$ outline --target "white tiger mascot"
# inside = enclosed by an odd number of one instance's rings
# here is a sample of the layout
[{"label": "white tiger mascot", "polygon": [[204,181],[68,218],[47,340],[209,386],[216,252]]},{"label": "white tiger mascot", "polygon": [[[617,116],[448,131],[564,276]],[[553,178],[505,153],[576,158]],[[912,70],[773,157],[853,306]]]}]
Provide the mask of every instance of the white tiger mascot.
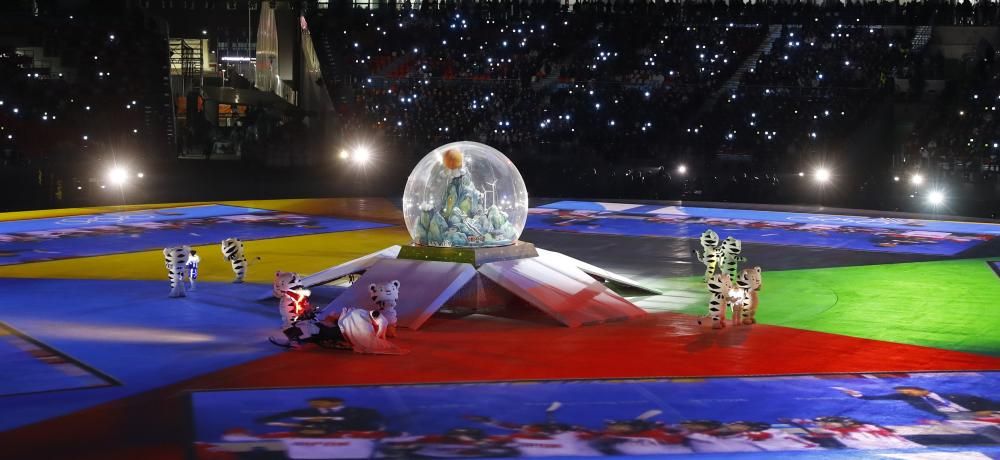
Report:
[{"label": "white tiger mascot", "polygon": [[720,249],[720,240],[718,234],[711,229],[707,229],[700,237],[700,243],[703,249],[702,254],[695,250],[691,250],[698,261],[702,263],[706,266],[706,270],[702,280],[704,282],[708,282],[715,273],[723,254]]},{"label": "white tiger mascot", "polygon": [[698,318],[698,324],[703,324],[703,321],[710,320],[713,329],[717,329],[725,327],[725,322],[726,312],[730,297],[730,292],[733,288],[733,284],[729,275],[720,272],[715,274],[707,284],[711,297],[709,304],[709,311],[707,315]]},{"label": "white tiger mascot", "polygon": [[246,274],[247,260],[244,251],[244,246],[242,241],[237,238],[227,238],[221,242],[221,248],[224,258],[230,262],[235,275],[234,283],[242,283]]},{"label": "white tiger mascot", "polygon": [[[309,301],[311,291],[302,284],[302,280],[298,273],[277,271],[273,285],[273,295],[279,299],[279,312],[281,316],[283,330],[294,326],[295,319],[300,316],[309,313],[312,308]],[[303,330],[304,338],[310,336],[309,331]]]},{"label": "white tiger mascot", "polygon": [[746,262],[746,258],[740,255],[742,251],[741,241],[730,236],[723,241],[721,248],[722,257],[720,271],[729,275],[732,280],[738,279],[740,273],[738,267],[739,263]]},{"label": "white tiger mascot", "polygon": [[291,327],[292,321],[299,313],[301,300],[299,300],[297,296],[289,295],[301,290],[309,291],[302,285],[302,277],[297,273],[280,271],[274,274],[274,296],[278,300],[278,312],[281,313],[281,325],[286,328]]},{"label": "white tiger mascot", "polygon": [[190,246],[177,246],[163,249],[163,253],[165,260],[165,265],[168,272],[171,285],[171,289],[169,297],[186,297],[184,278],[184,274],[191,252]]},{"label": "white tiger mascot", "polygon": [[759,301],[758,293],[762,286],[762,271],[760,266],[743,269],[740,273],[740,275],[736,282],[736,290],[739,294],[740,298],[734,300],[733,307],[733,316],[732,320],[734,324],[752,325],[756,323],[755,316]]},{"label": "white tiger mascot", "polygon": [[397,315],[396,308],[400,283],[397,279],[390,282],[382,284],[370,284],[369,288],[371,298],[378,309],[388,322],[387,332],[384,333],[389,337],[396,337]]}]

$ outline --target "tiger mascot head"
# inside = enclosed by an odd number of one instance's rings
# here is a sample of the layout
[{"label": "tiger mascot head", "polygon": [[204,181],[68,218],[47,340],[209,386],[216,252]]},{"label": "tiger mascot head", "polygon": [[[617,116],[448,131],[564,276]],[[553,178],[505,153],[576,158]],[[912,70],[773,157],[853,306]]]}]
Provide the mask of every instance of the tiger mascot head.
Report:
[{"label": "tiger mascot head", "polygon": [[192,253],[192,251],[189,246],[178,246],[176,247],[169,247],[164,249],[163,251],[166,267],[169,271],[175,267],[183,267],[189,259]]},{"label": "tiger mascot head", "polygon": [[237,238],[226,238],[221,243],[221,249],[225,259],[232,261],[244,258],[243,242]]},{"label": "tiger mascot head", "polygon": [[399,293],[400,281],[394,280],[390,282],[381,284],[370,284],[369,288],[371,300],[380,308],[394,308],[397,304]]},{"label": "tiger mascot head", "polygon": [[762,287],[762,270],[760,266],[750,268],[746,268],[740,271],[740,275],[736,283],[740,289],[747,289],[755,291],[760,291]]},{"label": "tiger mascot head", "polygon": [[711,294],[716,294],[726,296],[728,296],[730,291],[734,289],[734,283],[729,275],[721,272],[719,272],[712,277],[707,284],[708,289]]},{"label": "tiger mascot head", "polygon": [[710,229],[708,229],[700,235],[700,244],[706,251],[710,249],[714,249],[718,246],[720,241],[717,233]]},{"label": "tiger mascot head", "polygon": [[277,271],[275,277],[273,284],[273,294],[275,298],[282,298],[285,291],[302,288],[304,287],[301,277],[297,273],[289,272]]},{"label": "tiger mascot head", "polygon": [[729,235],[723,242],[723,247],[726,254],[735,256],[740,254],[742,250],[742,246],[741,241]]}]

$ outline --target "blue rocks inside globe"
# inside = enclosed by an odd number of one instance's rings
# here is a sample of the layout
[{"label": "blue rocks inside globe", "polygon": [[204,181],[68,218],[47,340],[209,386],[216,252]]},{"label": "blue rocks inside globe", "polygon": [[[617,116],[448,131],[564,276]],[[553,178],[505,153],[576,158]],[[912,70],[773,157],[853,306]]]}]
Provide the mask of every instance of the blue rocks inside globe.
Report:
[{"label": "blue rocks inside globe", "polygon": [[500,152],[486,145],[472,142],[456,142],[439,147],[423,158],[410,175],[404,192],[403,205],[406,224],[414,243],[428,246],[451,247],[484,247],[508,245],[515,242],[523,229],[527,216],[527,194],[522,178],[514,165]]}]

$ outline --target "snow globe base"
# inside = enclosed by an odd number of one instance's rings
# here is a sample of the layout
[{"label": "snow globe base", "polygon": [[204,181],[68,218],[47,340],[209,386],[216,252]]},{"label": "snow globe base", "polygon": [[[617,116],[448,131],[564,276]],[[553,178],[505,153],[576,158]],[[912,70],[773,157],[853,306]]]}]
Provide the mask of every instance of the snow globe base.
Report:
[{"label": "snow globe base", "polygon": [[398,258],[403,259],[438,261],[473,264],[477,267],[487,263],[508,260],[537,257],[538,253],[532,243],[517,241],[507,246],[473,248],[425,246],[413,244],[402,246],[399,253]]}]

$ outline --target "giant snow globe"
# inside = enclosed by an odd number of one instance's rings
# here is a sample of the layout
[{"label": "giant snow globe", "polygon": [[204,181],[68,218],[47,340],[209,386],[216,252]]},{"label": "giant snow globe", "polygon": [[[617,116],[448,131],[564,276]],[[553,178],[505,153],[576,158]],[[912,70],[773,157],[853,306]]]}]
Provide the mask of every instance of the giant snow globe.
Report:
[{"label": "giant snow globe", "polygon": [[492,147],[474,142],[463,141],[444,145],[427,154],[412,171],[405,186],[402,203],[405,223],[414,243],[426,246],[472,248],[510,245],[517,241],[525,225],[528,209],[528,196],[524,182],[518,170],[506,156]]}]

